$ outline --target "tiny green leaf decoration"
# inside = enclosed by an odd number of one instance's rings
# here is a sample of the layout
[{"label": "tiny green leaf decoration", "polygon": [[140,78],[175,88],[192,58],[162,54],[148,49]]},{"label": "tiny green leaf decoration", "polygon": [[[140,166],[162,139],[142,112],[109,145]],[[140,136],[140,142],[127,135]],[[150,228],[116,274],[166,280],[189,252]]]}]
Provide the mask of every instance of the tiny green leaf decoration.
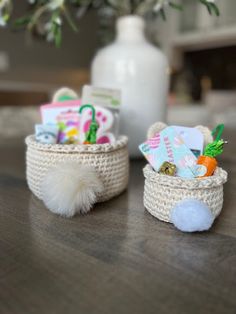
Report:
[{"label": "tiny green leaf decoration", "polygon": [[[13,27],[23,28],[31,32],[33,31],[39,33],[49,42],[54,42],[57,47],[60,47],[62,39],[62,32],[65,20],[67,22],[73,31],[77,32],[78,30],[74,17],[79,21],[82,15],[84,15],[91,9],[95,9],[98,13],[98,17],[100,18],[101,30],[109,30],[109,20],[113,21],[119,17],[133,14],[145,17],[153,16],[155,18],[159,16],[164,20],[167,20],[166,10],[169,7],[179,11],[184,10],[185,3],[180,0],[24,0],[30,4],[29,12],[24,16],[19,18],[13,23]],[[14,7],[14,0],[0,0],[0,27],[5,27],[9,21]],[[210,15],[220,16],[219,10],[214,0],[194,0],[197,2],[205,6]]]},{"label": "tiny green leaf decoration", "polygon": [[224,140],[220,139],[222,140],[217,140],[213,142],[208,144],[206,147],[203,155],[206,156],[214,158],[219,155],[223,153],[223,148],[225,143]]}]

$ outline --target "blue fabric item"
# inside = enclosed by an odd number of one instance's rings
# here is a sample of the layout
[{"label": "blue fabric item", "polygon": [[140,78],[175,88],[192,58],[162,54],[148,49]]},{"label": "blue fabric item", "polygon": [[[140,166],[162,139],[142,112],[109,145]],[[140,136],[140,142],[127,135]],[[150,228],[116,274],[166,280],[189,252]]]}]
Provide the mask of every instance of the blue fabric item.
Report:
[{"label": "blue fabric item", "polygon": [[214,221],[214,217],[211,211],[207,205],[203,202],[196,199],[187,199],[178,203],[177,203],[171,211],[170,217],[171,221],[175,226],[178,229],[184,232],[191,232],[204,231],[209,229],[212,225]]}]

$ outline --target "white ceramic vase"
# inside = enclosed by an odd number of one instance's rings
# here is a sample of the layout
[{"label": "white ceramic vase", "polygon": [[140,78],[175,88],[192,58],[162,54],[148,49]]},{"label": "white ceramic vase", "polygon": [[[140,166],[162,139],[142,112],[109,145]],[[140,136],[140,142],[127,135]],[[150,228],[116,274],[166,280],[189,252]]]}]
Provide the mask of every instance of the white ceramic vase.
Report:
[{"label": "white ceramic vase", "polygon": [[117,22],[117,36],[115,41],[110,45],[100,50],[95,57],[92,64],[92,85],[100,87],[120,88],[122,92],[121,122],[120,127],[121,133],[129,136],[129,149],[131,157],[136,157],[140,155],[138,147],[145,139],[148,127],[155,121],[165,121],[166,117],[167,97],[167,93],[169,85],[169,71],[167,59],[161,51],[149,43],[145,37],[145,23],[143,19],[137,16],[130,16],[120,17]]}]

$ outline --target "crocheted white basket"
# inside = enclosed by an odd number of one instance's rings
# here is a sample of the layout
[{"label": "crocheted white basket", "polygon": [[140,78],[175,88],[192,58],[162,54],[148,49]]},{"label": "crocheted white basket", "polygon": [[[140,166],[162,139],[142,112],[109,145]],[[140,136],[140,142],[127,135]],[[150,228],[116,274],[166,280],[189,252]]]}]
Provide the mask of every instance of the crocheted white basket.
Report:
[{"label": "crocheted white basket", "polygon": [[95,168],[100,178],[103,183],[104,189],[103,193],[97,195],[97,201],[99,202],[108,200],[118,195],[127,188],[129,175],[129,161],[127,145],[128,137],[122,136],[113,144],[78,145],[42,144],[38,143],[33,135],[29,135],[25,141],[27,145],[26,160],[26,168],[27,182],[30,189],[39,199],[42,199],[42,182],[45,176],[51,167],[63,162],[72,161],[91,166]]},{"label": "crocheted white basket", "polygon": [[227,180],[227,172],[218,167],[213,176],[209,177],[194,179],[185,179],[178,177],[174,177],[161,174],[154,171],[150,165],[146,165],[144,169],[145,182],[144,191],[144,205],[150,214],[163,221],[170,222],[170,210],[180,201],[187,199],[197,199],[202,201],[207,204],[215,217],[218,216],[221,211],[223,204],[223,185]]}]

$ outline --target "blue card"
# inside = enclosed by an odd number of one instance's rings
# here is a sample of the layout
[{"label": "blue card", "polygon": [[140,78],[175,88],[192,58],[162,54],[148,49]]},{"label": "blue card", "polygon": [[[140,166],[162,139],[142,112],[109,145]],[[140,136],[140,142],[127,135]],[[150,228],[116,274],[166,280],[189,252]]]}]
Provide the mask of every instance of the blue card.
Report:
[{"label": "blue card", "polygon": [[177,169],[176,175],[180,177],[187,178],[195,178],[195,168],[197,161],[197,159],[190,149],[187,147],[182,138],[175,130],[173,127],[167,127],[153,138],[149,139],[138,147],[140,150],[151,165],[155,171],[160,171],[159,170],[163,163],[167,161],[172,163],[176,165]]}]

